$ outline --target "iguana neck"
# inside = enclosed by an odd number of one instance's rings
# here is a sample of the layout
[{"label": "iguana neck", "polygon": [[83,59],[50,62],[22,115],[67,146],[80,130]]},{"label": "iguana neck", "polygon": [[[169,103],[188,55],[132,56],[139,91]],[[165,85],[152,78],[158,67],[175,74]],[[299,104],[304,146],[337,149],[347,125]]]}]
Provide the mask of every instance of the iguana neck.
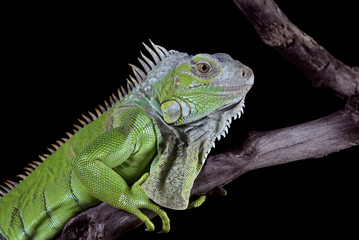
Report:
[{"label": "iguana neck", "polygon": [[154,201],[162,206],[174,209],[186,209],[188,205],[191,189],[194,181],[202,168],[211,149],[214,145],[214,141],[222,136],[226,135],[229,126],[233,118],[237,118],[244,106],[243,100],[235,105],[229,106],[224,109],[214,112],[208,116],[189,124],[178,126],[168,125],[163,119],[161,114],[152,107],[151,101],[133,97],[125,104],[130,104],[134,106],[138,106],[145,110],[152,119],[160,133],[158,136],[158,155],[153,161],[151,165],[151,174],[144,184],[142,185],[147,195]]}]

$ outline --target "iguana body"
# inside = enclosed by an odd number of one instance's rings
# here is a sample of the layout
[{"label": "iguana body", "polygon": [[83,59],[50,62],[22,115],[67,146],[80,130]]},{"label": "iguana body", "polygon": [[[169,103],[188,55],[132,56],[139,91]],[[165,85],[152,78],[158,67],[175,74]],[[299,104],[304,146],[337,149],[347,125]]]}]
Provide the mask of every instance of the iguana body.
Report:
[{"label": "iguana body", "polygon": [[244,97],[252,85],[254,77],[252,71],[247,67],[225,54],[200,54],[193,56],[175,51],[168,51],[152,43],[154,51],[145,45],[152,57],[153,62],[143,55],[144,60],[139,59],[144,71],[131,65],[136,79],[130,76],[128,95],[122,88],[123,94],[119,93],[121,99],[111,98],[112,105],[96,110],[97,116],[90,113],[94,121],[84,116],[86,122],[80,120],[84,126],[63,143],[59,143],[43,163],[36,162],[29,165],[36,169],[27,168],[27,175],[17,175],[24,179],[19,185],[12,181],[7,181],[0,192],[3,196],[0,200],[0,239],[50,239],[60,232],[66,222],[78,213],[101,202],[105,202],[117,208],[128,211],[141,219],[149,230],[154,230],[153,223],[139,210],[145,208],[154,211],[161,217],[163,223],[162,230],[167,233],[170,228],[169,220],[166,214],[159,206],[175,209],[183,209],[187,208],[193,182],[200,171],[215,140],[226,134],[231,121],[240,115],[244,105]]}]

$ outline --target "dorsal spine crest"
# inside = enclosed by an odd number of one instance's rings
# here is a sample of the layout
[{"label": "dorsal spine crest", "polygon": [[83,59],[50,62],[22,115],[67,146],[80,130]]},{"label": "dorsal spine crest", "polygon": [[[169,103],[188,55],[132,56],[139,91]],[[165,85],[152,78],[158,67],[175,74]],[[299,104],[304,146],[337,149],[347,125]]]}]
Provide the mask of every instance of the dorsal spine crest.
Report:
[{"label": "dorsal spine crest", "polygon": [[61,140],[57,140],[56,143],[47,148],[50,154],[43,154],[38,156],[41,161],[34,161],[28,164],[28,166],[24,167],[25,171],[25,174],[19,174],[15,176],[21,179],[17,182],[10,180],[6,180],[0,187],[0,198],[5,195],[19,183],[24,180],[29,175],[43,162],[52,154],[58,149],[67,141],[78,131],[90,123],[94,121],[103,114],[114,106],[118,102],[127,96],[137,87],[146,81],[148,73],[156,67],[161,61],[167,57],[172,54],[164,48],[155,44],[150,40],[149,40],[153,49],[144,43],[143,44],[145,48],[152,57],[153,61],[148,58],[141,51],[140,54],[143,59],[137,58],[144,70],[132,64],[129,64],[132,69],[134,77],[129,74],[129,81],[127,78],[127,92],[122,85],[117,91],[117,96],[114,94],[110,95],[109,100],[109,104],[105,99],[104,106],[99,105],[99,110],[97,107],[95,110],[96,114],[90,111],[88,111],[89,116],[82,114],[82,118],[77,119],[81,125],[76,124],[72,125],[74,126],[73,133],[66,132],[67,138],[65,137],[61,138]]}]

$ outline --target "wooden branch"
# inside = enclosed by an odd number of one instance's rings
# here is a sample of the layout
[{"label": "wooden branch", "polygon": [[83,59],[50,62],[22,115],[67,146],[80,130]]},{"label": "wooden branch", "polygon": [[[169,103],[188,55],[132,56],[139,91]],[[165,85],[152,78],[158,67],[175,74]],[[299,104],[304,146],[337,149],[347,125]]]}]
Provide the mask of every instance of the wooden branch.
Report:
[{"label": "wooden branch", "polygon": [[321,46],[312,38],[296,27],[277,6],[273,0],[234,0],[234,2],[251,23],[264,43],[274,48],[296,66],[299,70],[303,72],[312,83],[314,87],[324,87],[329,88],[335,92],[339,97],[346,98],[359,93],[359,67],[349,67],[331,55],[326,49]]},{"label": "wooden branch", "polygon": [[[326,117],[306,123],[273,131],[252,133],[240,150],[228,152],[210,157],[196,180],[192,191],[192,195],[199,195],[212,192],[217,187],[221,187],[234,179],[247,172],[256,169],[290,162],[310,158],[318,158],[359,144],[359,96],[350,98],[349,102],[345,108]],[[79,239],[81,236],[84,239],[96,239],[96,236],[105,239],[112,239],[142,224],[139,219],[129,213],[114,208],[104,203],[98,206],[87,210],[81,213],[67,223],[62,234],[58,239]],[[155,216],[154,212],[144,211],[151,218]]]},{"label": "wooden branch", "polygon": [[359,95],[351,98],[349,102],[345,108],[328,116],[309,122],[295,126],[285,128],[266,132],[259,132],[251,133],[249,137],[240,150],[225,153],[210,157],[206,166],[199,175],[195,183],[192,193],[196,195],[206,193],[210,190],[228,183],[246,172],[257,169],[305,159],[315,158],[319,158],[327,155],[359,144]]}]

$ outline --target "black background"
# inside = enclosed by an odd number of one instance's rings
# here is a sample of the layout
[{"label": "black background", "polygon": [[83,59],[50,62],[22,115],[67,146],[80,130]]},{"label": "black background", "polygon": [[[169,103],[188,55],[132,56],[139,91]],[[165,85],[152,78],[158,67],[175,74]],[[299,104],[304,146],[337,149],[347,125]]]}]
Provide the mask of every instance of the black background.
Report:
[{"label": "black background", "polygon": [[[1,36],[2,74],[1,114],[2,124],[2,148],[0,172],[0,181],[14,178],[28,162],[37,160],[37,155],[47,153],[46,148],[72,130],[72,125],[81,114],[94,109],[122,84],[130,71],[129,63],[138,63],[139,51],[145,52],[141,42],[148,43],[148,39],[166,48],[186,52],[190,54],[224,52],[252,68],[255,74],[255,85],[247,96],[245,114],[232,124],[230,133],[218,146],[213,154],[223,151],[229,146],[239,145],[246,139],[248,131],[266,131],[298,124],[322,117],[340,109],[345,105],[345,101],[338,99],[328,90],[312,88],[307,78],[274,50],[266,46],[261,42],[250,24],[232,1],[124,1],[115,5],[101,3],[67,4],[21,4],[3,7],[4,17]],[[246,239],[250,236],[275,237],[296,237],[347,235],[358,236],[358,146],[316,160],[306,160],[249,172],[226,186],[228,197],[210,196],[201,208],[185,211],[168,211],[171,222],[171,232],[165,236],[144,232],[143,226],[122,237],[126,239],[140,238],[173,239],[216,237]],[[336,57],[350,66],[358,65],[358,13],[353,1],[343,0],[339,2],[319,0],[289,1],[281,0],[276,2],[293,23],[310,35]],[[158,231],[161,223],[157,217],[154,221]]]}]

